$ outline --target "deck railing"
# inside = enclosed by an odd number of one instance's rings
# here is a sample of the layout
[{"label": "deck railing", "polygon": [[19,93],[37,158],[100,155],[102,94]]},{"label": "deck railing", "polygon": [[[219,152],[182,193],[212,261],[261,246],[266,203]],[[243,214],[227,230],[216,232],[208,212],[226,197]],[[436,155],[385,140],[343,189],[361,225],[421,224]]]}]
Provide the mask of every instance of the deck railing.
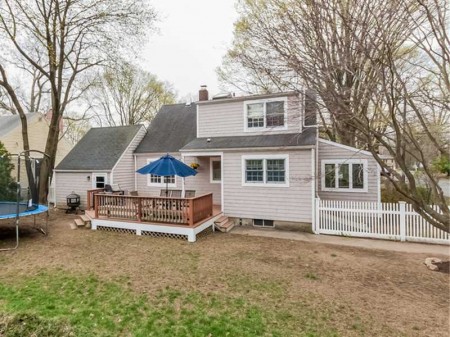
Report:
[{"label": "deck railing", "polygon": [[104,188],[99,188],[97,189],[88,190],[87,193],[87,210],[90,210],[94,209],[94,195],[104,191]]},{"label": "deck railing", "polygon": [[176,224],[192,226],[196,223],[213,215],[213,202],[212,193],[207,194],[192,198],[176,198],[154,197],[129,196],[105,194],[94,194],[94,202],[95,218],[104,217],[120,219],[143,222],[152,222]]}]

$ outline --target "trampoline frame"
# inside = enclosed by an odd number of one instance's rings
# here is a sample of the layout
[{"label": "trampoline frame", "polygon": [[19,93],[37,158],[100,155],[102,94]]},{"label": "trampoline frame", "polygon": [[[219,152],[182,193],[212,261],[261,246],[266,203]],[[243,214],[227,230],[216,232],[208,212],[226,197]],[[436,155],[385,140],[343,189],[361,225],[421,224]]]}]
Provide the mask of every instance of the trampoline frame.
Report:
[{"label": "trampoline frame", "polygon": [[[16,243],[14,247],[8,248],[4,248],[0,249],[0,251],[7,251],[16,250],[19,246],[19,226],[21,217],[34,216],[34,227],[40,231],[45,235],[47,235],[48,221],[49,214],[48,213],[48,208],[49,207],[37,204],[33,204],[38,207],[30,211],[20,212],[21,187],[20,182],[21,158],[22,157],[32,152],[40,153],[50,159],[50,156],[44,152],[37,150],[25,150],[16,155],[11,156],[18,156],[17,177],[17,192],[16,213],[9,214],[12,216],[0,216],[0,220],[7,219],[15,218],[15,225]],[[36,215],[46,213],[45,230],[41,228],[36,228]]]}]

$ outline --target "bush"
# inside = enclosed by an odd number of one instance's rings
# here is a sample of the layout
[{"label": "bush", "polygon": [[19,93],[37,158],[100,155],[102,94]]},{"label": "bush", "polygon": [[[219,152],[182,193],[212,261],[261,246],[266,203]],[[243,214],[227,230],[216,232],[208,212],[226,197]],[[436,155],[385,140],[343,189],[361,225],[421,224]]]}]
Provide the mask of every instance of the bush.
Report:
[{"label": "bush", "polygon": [[438,172],[446,174],[448,176],[450,176],[450,158],[447,156],[440,156],[433,161],[433,166]]},{"label": "bush", "polygon": [[11,159],[9,154],[2,143],[0,141],[0,200],[9,200],[11,201],[15,199],[15,183],[12,178],[11,173],[14,167],[15,166],[11,163]]}]

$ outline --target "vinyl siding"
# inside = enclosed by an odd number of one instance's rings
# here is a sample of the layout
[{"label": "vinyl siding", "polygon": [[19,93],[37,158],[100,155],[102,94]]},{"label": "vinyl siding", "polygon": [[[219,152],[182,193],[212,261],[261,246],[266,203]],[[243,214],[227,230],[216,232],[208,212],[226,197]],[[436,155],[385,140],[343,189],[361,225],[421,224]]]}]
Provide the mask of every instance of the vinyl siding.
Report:
[{"label": "vinyl siding", "polygon": [[[140,195],[159,196],[161,189],[165,189],[165,185],[163,186],[148,186],[148,175],[138,174],[140,173],[135,173],[136,177],[137,186],[137,190]],[[149,153],[147,154],[140,154],[136,155],[136,170],[146,165],[148,159],[158,159],[167,153]],[[175,176],[176,187],[170,186],[169,185],[169,189],[182,189],[182,185],[181,178]],[[171,155],[178,159],[181,159],[181,155],[178,153],[171,153]]]},{"label": "vinyl siding", "polygon": [[[45,149],[49,128],[47,123],[44,119],[44,117],[36,117],[29,121],[28,122],[28,133],[30,148],[34,150],[45,151]],[[0,138],[0,141],[4,144],[6,149],[12,154],[17,154],[23,151],[22,131],[21,126],[19,126],[4,136]],[[74,146],[64,137],[59,141],[55,164],[56,166],[72,148]]]},{"label": "vinyl siding", "polygon": [[[184,162],[188,165],[194,161],[200,164],[199,168],[197,170],[197,175],[188,177],[185,178],[185,190],[196,190],[196,196],[209,193],[213,193],[213,200],[214,204],[219,205],[221,204],[221,184],[210,184],[210,157],[186,157]],[[165,186],[148,186],[147,181],[149,175],[136,174],[137,182],[137,189],[139,194],[154,196],[159,196],[161,189],[165,189]],[[137,155],[137,169],[138,169],[146,165],[148,159],[158,158],[166,154],[164,153]],[[182,189],[182,178],[178,177],[175,177],[176,181],[176,187],[169,186],[169,189]],[[172,155],[181,161],[181,155],[178,153]]]},{"label": "vinyl siding", "polygon": [[312,185],[311,174],[312,170],[311,155],[311,150],[301,150],[297,151],[270,151],[258,152],[257,154],[262,156],[271,155],[289,155],[289,187],[242,186],[242,155],[254,155],[256,152],[228,152],[224,153],[224,170],[223,174],[224,192],[224,212],[226,216],[241,218],[262,219],[283,221],[304,222],[311,222],[312,216]]},{"label": "vinyl siding", "polygon": [[[92,180],[93,172],[55,172],[54,176],[55,182],[56,207],[63,208],[67,208],[66,201],[66,196],[74,192],[80,195],[81,203],[81,208],[86,208],[87,202],[87,191],[93,189],[92,184]],[[107,182],[111,181],[110,180],[110,174],[107,174]],[[91,177],[90,181],[88,181],[87,176]],[[100,171],[95,173],[101,173]]]},{"label": "vinyl siding", "polygon": [[[210,168],[210,157],[185,157],[185,163],[189,165],[190,163],[195,162],[199,163],[200,167],[196,170],[198,172],[196,176],[188,177],[185,180],[185,190],[196,190],[196,196],[209,193],[213,193],[213,202],[216,206],[221,204],[221,183],[210,183],[210,176],[211,173]],[[220,159],[220,157],[212,157],[216,158]]]},{"label": "vinyl siding", "polygon": [[[33,150],[45,151],[46,144],[49,128],[47,123],[43,117],[37,116],[28,121],[28,135],[30,147]],[[7,134],[0,138],[0,140],[4,145],[8,152],[12,154],[17,154],[23,151],[22,129],[20,125]],[[64,136],[59,142],[55,160],[55,166],[69,153],[73,146]],[[26,171],[22,160],[21,178],[26,177]],[[22,179],[22,187],[28,187],[28,182]],[[14,177],[18,176],[16,170],[13,170],[12,175]],[[17,162],[17,159],[13,159],[14,166]],[[35,156],[39,157],[43,156],[40,154],[35,154]]]},{"label": "vinyl siding", "polygon": [[134,179],[135,165],[133,152],[139,144],[145,135],[146,131],[143,126],[136,135],[114,168],[112,173],[113,177],[113,183],[119,185],[121,190],[130,191],[135,189],[135,181]]},{"label": "vinyl siding", "polygon": [[215,137],[238,136],[244,136],[266,134],[292,133],[301,131],[301,111],[303,110],[301,101],[298,96],[287,96],[287,130],[269,130],[254,132],[245,132],[245,101],[200,105],[198,107],[198,121],[197,125],[198,131],[198,137]]},{"label": "vinyl siding", "polygon": [[[378,185],[378,175],[379,175],[377,162],[375,160],[372,156],[361,152],[357,152],[334,145],[325,143],[319,141],[318,180],[318,196],[323,199],[357,201],[378,201],[378,196],[379,192]],[[339,160],[360,159],[367,159],[367,173],[368,187],[367,192],[338,192],[322,191],[322,167],[321,160],[330,160],[331,159]]]}]

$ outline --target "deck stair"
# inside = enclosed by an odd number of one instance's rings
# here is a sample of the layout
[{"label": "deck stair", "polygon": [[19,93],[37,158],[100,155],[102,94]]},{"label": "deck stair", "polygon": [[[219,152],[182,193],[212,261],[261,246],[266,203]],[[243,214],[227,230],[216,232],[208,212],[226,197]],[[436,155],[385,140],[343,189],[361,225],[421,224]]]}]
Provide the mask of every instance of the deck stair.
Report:
[{"label": "deck stair", "polygon": [[74,223],[73,223],[69,226],[73,229],[80,228],[80,227],[91,228],[91,219],[89,216],[85,215],[80,215],[79,218],[74,219]]},{"label": "deck stair", "polygon": [[215,228],[222,232],[228,232],[232,230],[234,226],[234,222],[229,219],[229,218],[225,216],[222,216],[214,222],[215,226]]}]

